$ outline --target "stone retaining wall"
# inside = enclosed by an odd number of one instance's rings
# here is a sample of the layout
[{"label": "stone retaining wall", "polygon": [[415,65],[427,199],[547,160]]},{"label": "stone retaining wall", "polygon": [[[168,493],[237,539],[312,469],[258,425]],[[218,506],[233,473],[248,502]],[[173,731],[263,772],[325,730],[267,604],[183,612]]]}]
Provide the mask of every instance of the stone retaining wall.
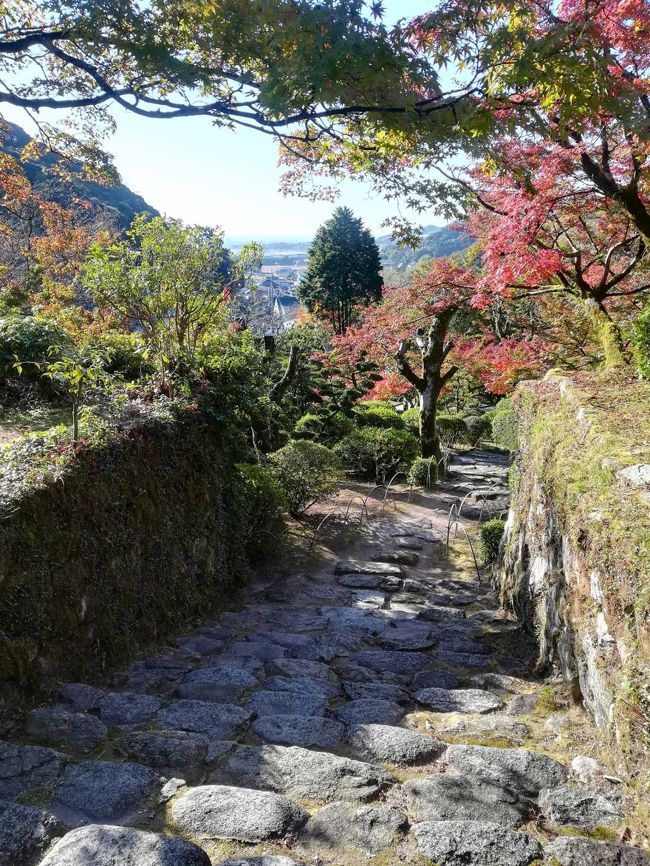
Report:
[{"label": "stone retaining wall", "polygon": [[650,515],[647,486],[635,480],[646,478],[641,468],[650,462],[650,442],[646,423],[649,406],[650,385],[622,377],[620,382],[609,381],[601,374],[566,377],[551,373],[541,382],[521,385],[515,395],[520,421],[520,449],[511,472],[512,499],[496,580],[503,601],[538,638],[540,667],[553,667],[574,685],[575,693],[592,713],[599,728],[611,731],[624,755],[646,754],[650,744]]},{"label": "stone retaining wall", "polygon": [[217,428],[202,418],[177,422],[145,422],[104,447],[83,448],[62,478],[22,494],[0,512],[0,699],[11,700],[64,679],[84,678],[116,666],[158,640],[216,611],[223,596],[246,579],[249,566],[244,553],[248,513],[242,479],[234,469],[235,455],[229,453]]}]

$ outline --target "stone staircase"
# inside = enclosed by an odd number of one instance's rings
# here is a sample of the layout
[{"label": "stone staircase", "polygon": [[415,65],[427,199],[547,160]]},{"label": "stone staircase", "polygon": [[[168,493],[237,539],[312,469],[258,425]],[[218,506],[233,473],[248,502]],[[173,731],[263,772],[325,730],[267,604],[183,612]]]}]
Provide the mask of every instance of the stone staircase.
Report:
[{"label": "stone staircase", "polygon": [[221,615],[215,623],[182,638],[165,654],[137,662],[114,676],[108,688],[70,682],[61,686],[58,704],[33,709],[19,742],[0,742],[0,866],[248,866],[437,864],[444,866],[526,866],[535,862],[560,866],[649,866],[650,858],[642,849],[616,841],[631,807],[626,788],[589,757],[570,755],[562,762],[548,752],[558,714],[544,711],[545,684],[530,678],[534,651],[514,620],[499,608],[490,588],[442,555],[443,514],[423,519],[399,511],[371,525],[363,539],[332,567],[250,587],[251,603]]}]

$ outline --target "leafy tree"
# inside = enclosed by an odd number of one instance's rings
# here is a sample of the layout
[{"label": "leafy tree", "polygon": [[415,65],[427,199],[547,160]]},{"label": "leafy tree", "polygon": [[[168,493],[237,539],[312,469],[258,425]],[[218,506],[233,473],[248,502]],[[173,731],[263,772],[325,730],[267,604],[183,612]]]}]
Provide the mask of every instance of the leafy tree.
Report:
[{"label": "leafy tree", "polygon": [[352,323],[356,306],[379,301],[382,289],[381,264],[377,245],[371,233],[348,208],[337,208],[330,220],[320,227],[309,250],[307,271],[297,294],[309,311],[326,314],[329,318],[334,332],[341,335]]},{"label": "leafy tree", "polygon": [[98,305],[111,313],[121,325],[141,333],[164,379],[168,374],[183,374],[196,368],[198,348],[216,325],[224,323],[228,298],[228,280],[259,261],[260,249],[255,245],[246,246],[233,265],[234,276],[223,266],[231,261],[223,245],[223,233],[204,227],[183,225],[180,221],[164,221],[161,217],[150,218],[144,214],[135,218],[125,240],[106,246],[94,245],[85,266],[84,283]]},{"label": "leafy tree", "polygon": [[[339,353],[351,361],[364,351],[381,366],[384,373],[398,372],[417,394],[419,407],[420,456],[441,459],[441,446],[437,420],[439,398],[463,363],[463,358],[471,346],[475,351],[474,363],[482,374],[480,355],[490,348],[493,355],[497,354],[501,341],[490,329],[488,314],[489,297],[477,290],[481,274],[472,267],[458,265],[450,261],[441,259],[434,262],[427,275],[416,279],[409,287],[389,288],[385,291],[383,302],[365,310],[358,326],[332,341]],[[518,376],[512,376],[512,382],[530,373],[530,365],[524,370],[517,352],[513,354]],[[501,361],[505,367],[514,347],[511,342],[501,354]],[[535,358],[534,369],[539,368]]]},{"label": "leafy tree", "polygon": [[220,127],[249,126],[272,135],[311,138],[315,131],[332,133],[361,111],[382,109],[405,118],[420,99],[417,84],[426,80],[424,61],[414,57],[408,33],[396,28],[390,30],[381,23],[381,3],[372,4],[373,20],[365,16],[363,0],[331,0],[325,4],[311,0],[265,0],[264,4],[238,0],[203,3],[121,0],[87,4],[86,0],[10,0],[2,5],[0,45],[0,102],[24,108],[37,115],[41,109],[85,109],[83,140],[77,142],[70,133],[43,128],[53,146],[70,149],[105,171],[111,169],[100,153],[103,133],[114,124],[107,110],[112,104],[142,117],[162,120],[205,115]]},{"label": "leafy tree", "polygon": [[313,505],[330,497],[337,491],[340,474],[340,468],[337,458],[330,450],[319,444],[305,440],[292,442],[270,455],[270,465],[285,496],[290,514],[297,517],[302,515]]}]

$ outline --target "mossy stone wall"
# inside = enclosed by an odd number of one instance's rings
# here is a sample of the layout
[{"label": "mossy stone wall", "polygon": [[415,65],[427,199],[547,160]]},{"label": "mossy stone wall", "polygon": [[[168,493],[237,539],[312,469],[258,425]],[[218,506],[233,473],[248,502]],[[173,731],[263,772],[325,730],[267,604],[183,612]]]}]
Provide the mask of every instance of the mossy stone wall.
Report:
[{"label": "mossy stone wall", "polygon": [[139,426],[107,445],[82,450],[61,479],[22,495],[0,513],[0,697],[9,702],[62,681],[87,678],[125,662],[153,644],[209,615],[234,588],[244,583],[250,571],[244,551],[248,518],[245,487],[234,465],[235,459],[215,424],[200,418],[176,422],[151,422]]},{"label": "mossy stone wall", "polygon": [[572,683],[601,728],[611,730],[620,751],[633,761],[650,753],[650,491],[626,483],[624,468],[650,462],[650,383],[639,382],[633,375],[610,371],[606,373],[561,375],[553,372],[542,381],[520,386],[513,399],[518,411],[520,446],[511,475],[512,502],[497,577],[502,599],[538,637],[541,666],[554,665]]}]

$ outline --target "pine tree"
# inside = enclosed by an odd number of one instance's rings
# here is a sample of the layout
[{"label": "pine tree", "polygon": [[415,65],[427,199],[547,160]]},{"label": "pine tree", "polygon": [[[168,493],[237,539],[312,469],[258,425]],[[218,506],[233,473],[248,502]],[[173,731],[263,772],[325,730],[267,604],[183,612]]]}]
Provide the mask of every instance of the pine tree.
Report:
[{"label": "pine tree", "polygon": [[361,305],[366,306],[381,299],[383,283],[381,275],[381,264],[378,247],[371,233],[348,208],[337,208],[332,217],[318,229],[309,251],[307,271],[298,291],[299,298],[310,312],[321,312],[329,318],[334,332],[341,335],[353,321],[355,307]]}]

